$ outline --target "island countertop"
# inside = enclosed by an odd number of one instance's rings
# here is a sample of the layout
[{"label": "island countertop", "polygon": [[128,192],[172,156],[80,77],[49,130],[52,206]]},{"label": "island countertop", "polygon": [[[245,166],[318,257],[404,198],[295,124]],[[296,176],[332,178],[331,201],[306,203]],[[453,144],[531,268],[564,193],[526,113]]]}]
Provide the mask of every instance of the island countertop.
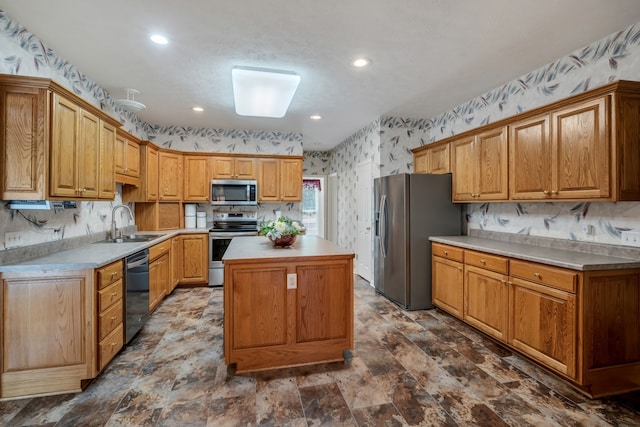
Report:
[{"label": "island countertop", "polygon": [[329,241],[317,236],[309,235],[298,235],[296,241],[292,246],[284,248],[274,247],[271,241],[263,236],[244,236],[234,237],[226,250],[222,260],[226,264],[240,262],[244,262],[248,260],[258,260],[290,258],[301,258],[312,259],[318,257],[346,257],[353,258],[355,255],[353,251],[341,248]]}]

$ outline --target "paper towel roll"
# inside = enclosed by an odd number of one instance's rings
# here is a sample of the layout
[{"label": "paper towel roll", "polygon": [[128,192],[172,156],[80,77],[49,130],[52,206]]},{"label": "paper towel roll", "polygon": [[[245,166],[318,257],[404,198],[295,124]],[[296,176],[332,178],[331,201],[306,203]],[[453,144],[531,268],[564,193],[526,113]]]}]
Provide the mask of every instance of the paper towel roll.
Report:
[{"label": "paper towel roll", "polygon": [[194,217],[196,214],[196,205],[194,204],[186,204],[184,205],[185,217]]},{"label": "paper towel roll", "polygon": [[194,216],[185,216],[185,228],[195,228],[196,226],[196,217]]},{"label": "paper towel roll", "polygon": [[199,218],[206,218],[206,212],[202,211],[198,211],[197,213],[196,211],[196,217]]},{"label": "paper towel roll", "polygon": [[196,223],[197,228],[206,228],[206,217],[196,217]]}]

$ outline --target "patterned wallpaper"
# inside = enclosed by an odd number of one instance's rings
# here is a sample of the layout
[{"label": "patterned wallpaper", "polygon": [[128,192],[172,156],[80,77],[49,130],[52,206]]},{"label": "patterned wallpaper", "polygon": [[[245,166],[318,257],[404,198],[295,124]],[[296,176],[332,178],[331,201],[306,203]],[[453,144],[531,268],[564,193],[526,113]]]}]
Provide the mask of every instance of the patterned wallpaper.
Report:
[{"label": "patterned wallpaper", "polygon": [[267,131],[233,130],[171,126],[154,126],[149,135],[149,139],[159,146],[184,151],[209,152],[216,152],[246,154],[299,155],[303,154],[301,133],[288,133]]},{"label": "patterned wallpaper", "polygon": [[[372,158],[376,169],[383,175],[413,171],[411,149],[528,110],[619,79],[640,81],[640,22],[574,52],[430,119],[407,119],[391,117],[382,117],[357,132],[331,151],[333,158],[331,172],[342,173],[340,196],[341,206],[355,204],[355,167],[365,158]],[[595,203],[541,202],[537,203],[500,203],[468,204],[465,208],[468,228],[571,240],[591,241],[621,245],[620,232],[629,229],[640,230],[640,202]],[[348,214],[339,216],[340,244],[353,250],[356,246],[356,223],[352,208]],[[594,225],[595,236],[584,236],[581,231],[582,224]],[[351,145],[356,143],[358,150]]]}]

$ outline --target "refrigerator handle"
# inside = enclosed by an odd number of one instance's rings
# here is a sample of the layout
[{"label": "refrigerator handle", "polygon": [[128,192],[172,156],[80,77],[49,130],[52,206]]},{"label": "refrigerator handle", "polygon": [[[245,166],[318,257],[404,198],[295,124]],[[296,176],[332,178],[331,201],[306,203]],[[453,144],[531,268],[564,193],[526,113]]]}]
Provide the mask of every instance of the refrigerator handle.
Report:
[{"label": "refrigerator handle", "polygon": [[382,258],[386,258],[386,246],[387,232],[386,228],[387,218],[387,200],[386,195],[382,195],[380,201],[380,216],[378,226],[378,234],[380,237],[379,241]]}]

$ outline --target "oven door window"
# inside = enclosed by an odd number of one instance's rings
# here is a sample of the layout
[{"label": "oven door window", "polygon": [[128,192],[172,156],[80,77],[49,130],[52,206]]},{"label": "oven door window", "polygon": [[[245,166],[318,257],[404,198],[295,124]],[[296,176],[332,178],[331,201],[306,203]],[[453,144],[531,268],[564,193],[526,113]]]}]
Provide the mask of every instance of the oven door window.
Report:
[{"label": "oven door window", "polygon": [[221,261],[224,254],[231,241],[231,238],[212,238],[212,246],[211,261]]}]

